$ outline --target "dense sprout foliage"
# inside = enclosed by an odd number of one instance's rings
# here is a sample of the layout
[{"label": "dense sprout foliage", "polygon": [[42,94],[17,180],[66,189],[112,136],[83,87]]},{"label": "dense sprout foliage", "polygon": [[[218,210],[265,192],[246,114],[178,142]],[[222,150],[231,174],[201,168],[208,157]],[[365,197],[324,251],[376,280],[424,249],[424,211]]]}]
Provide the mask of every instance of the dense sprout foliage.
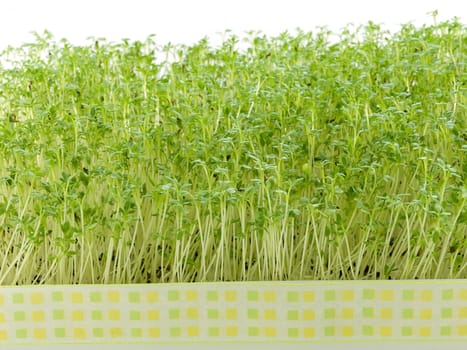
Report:
[{"label": "dense sprout foliage", "polygon": [[393,35],[374,24],[343,30],[336,40],[327,29],[269,37],[253,32],[244,39],[228,34],[221,46],[213,47],[206,38],[191,46],[157,45],[151,36],[144,42],[91,40],[88,46],[74,46],[65,40],[55,41],[49,32],[36,36],[36,42],[2,52],[0,79],[0,284],[59,283],[144,283],[151,282],[336,279],[467,278],[467,202],[466,27],[456,20],[419,28],[406,24]]}]

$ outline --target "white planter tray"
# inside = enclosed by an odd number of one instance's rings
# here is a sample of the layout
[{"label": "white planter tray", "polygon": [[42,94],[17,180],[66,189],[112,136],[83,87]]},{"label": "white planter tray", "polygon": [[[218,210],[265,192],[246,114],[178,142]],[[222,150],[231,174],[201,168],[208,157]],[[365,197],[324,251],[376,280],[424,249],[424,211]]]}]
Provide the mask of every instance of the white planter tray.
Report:
[{"label": "white planter tray", "polygon": [[167,284],[13,286],[0,287],[0,349],[35,348],[54,349],[128,349],[129,345],[134,349],[218,349],[221,345],[223,350],[232,349],[332,349],[421,349],[467,349],[467,280],[412,280],[408,281],[316,281]]}]

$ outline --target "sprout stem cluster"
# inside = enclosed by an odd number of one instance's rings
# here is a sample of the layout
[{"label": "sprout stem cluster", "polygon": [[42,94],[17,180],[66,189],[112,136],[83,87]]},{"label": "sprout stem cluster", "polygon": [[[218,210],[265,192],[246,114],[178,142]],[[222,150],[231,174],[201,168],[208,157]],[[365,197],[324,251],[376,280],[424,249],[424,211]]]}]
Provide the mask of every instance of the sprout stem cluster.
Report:
[{"label": "sprout stem cluster", "polygon": [[467,113],[467,29],[457,20],[418,28],[408,24],[392,35],[375,24],[341,30],[338,41],[331,41],[331,31],[285,33],[273,38],[255,32],[242,39],[229,34],[218,48],[211,46],[206,38],[191,46],[157,45],[152,36],[145,41],[113,43],[93,38],[88,46],[74,46],[65,40],[55,41],[49,32],[37,36],[35,42],[1,53],[0,82],[0,285],[25,284],[128,283],[204,281],[467,278]]}]

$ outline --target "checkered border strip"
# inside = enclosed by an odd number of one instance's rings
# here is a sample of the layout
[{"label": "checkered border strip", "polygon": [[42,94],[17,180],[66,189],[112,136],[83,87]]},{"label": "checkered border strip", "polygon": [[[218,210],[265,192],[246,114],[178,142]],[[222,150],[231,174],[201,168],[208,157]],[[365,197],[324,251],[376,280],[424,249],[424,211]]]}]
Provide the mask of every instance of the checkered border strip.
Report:
[{"label": "checkered border strip", "polygon": [[0,344],[55,343],[146,343],[211,342],[278,341],[293,342],[403,340],[467,340],[467,281],[458,280],[430,281],[295,282],[198,283],[186,284],[21,286],[0,287]]}]

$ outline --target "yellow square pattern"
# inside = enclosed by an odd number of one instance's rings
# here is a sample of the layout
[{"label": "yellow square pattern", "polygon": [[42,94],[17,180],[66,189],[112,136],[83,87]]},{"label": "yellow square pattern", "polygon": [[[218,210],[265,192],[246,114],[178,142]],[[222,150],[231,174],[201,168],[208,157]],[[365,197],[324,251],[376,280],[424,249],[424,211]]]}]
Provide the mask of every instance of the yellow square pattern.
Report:
[{"label": "yellow square pattern", "polygon": [[265,327],[264,329],[264,333],[266,337],[276,337],[277,335],[277,329],[274,327]]},{"label": "yellow square pattern", "polygon": [[226,329],[226,335],[229,337],[236,337],[238,334],[238,327],[236,326],[228,326]]},{"label": "yellow square pattern", "polygon": [[316,334],[315,332],[315,328],[311,327],[305,327],[304,330],[304,337],[309,339],[310,338],[314,338]]},{"label": "yellow square pattern", "polygon": [[346,337],[352,337],[354,334],[353,327],[349,326],[346,326],[342,327],[342,335]]},{"label": "yellow square pattern", "polygon": [[319,282],[283,284],[263,283],[264,287],[246,284],[212,284],[113,286],[63,286],[52,288],[25,287],[21,289],[0,288],[0,345],[30,343],[37,341],[80,343],[101,343],[109,340],[117,342],[168,342],[181,341],[187,337],[192,340],[229,341],[267,340],[274,341],[297,341],[318,339],[362,340],[391,338],[405,340],[428,339],[434,337],[443,337],[467,340],[467,282],[460,288],[434,283],[430,285],[406,282],[394,283],[397,288],[392,288],[389,283],[377,285],[365,282],[350,285]]},{"label": "yellow square pattern", "polygon": [[354,291],[350,289],[347,289],[342,291],[342,300],[345,301],[354,301],[355,297],[355,293]]},{"label": "yellow square pattern", "polygon": [[44,322],[45,320],[45,315],[44,311],[40,310],[38,311],[33,311],[32,314],[32,320],[35,322]]},{"label": "yellow square pattern", "polygon": [[83,294],[80,292],[72,292],[71,295],[71,300],[73,304],[79,304],[83,303]]},{"label": "yellow square pattern", "polygon": [[305,309],[303,312],[303,319],[307,321],[314,320],[315,318],[315,311],[312,309]]},{"label": "yellow square pattern", "polygon": [[186,291],[186,300],[189,301],[197,301],[198,299],[198,292],[195,290],[190,290]]},{"label": "yellow square pattern", "polygon": [[304,302],[311,302],[315,301],[315,292],[311,291],[307,291],[303,292],[303,298]]},{"label": "yellow square pattern", "polygon": [[269,302],[275,302],[276,300],[276,292],[274,291],[265,291],[264,294],[264,301]]},{"label": "yellow square pattern", "polygon": [[230,308],[226,310],[226,319],[229,320],[236,320],[237,318],[237,309]]},{"label": "yellow square pattern", "polygon": [[111,338],[118,338],[122,337],[123,333],[123,330],[121,328],[117,327],[111,327],[109,331]]},{"label": "yellow square pattern", "polygon": [[430,290],[422,290],[421,293],[420,300],[424,302],[431,302],[433,299],[432,291]]},{"label": "yellow square pattern", "polygon": [[84,328],[74,328],[73,331],[73,338],[77,340],[82,340],[86,339],[86,329]]},{"label": "yellow square pattern", "polygon": [[431,336],[431,328],[429,327],[420,327],[419,330],[419,335],[422,337],[427,337]]},{"label": "yellow square pattern", "polygon": [[431,320],[432,318],[432,309],[425,308],[420,310],[420,319],[423,320]]},{"label": "yellow square pattern", "polygon": [[229,290],[225,291],[225,301],[229,302],[233,302],[237,300],[237,292],[234,290]]},{"label": "yellow square pattern", "polygon": [[384,301],[393,301],[394,299],[394,292],[393,290],[383,289],[385,290],[381,290],[380,295],[381,296],[380,299]]},{"label": "yellow square pattern", "polygon": [[115,302],[113,303],[120,302],[120,292],[115,290],[110,290],[107,295],[109,303],[110,302]]},{"label": "yellow square pattern", "polygon": [[157,291],[148,291],[146,294],[146,298],[147,302],[151,303],[156,302],[159,300],[159,296]]},{"label": "yellow square pattern", "polygon": [[462,326],[458,326],[457,332],[458,330],[458,335],[462,337],[466,337],[467,335],[467,325],[460,325]]},{"label": "yellow square pattern", "polygon": [[342,311],[342,318],[346,319],[350,319],[354,318],[354,309],[352,308],[344,308]]},{"label": "yellow square pattern", "polygon": [[47,337],[47,333],[45,328],[34,328],[33,331],[33,338],[36,340],[45,340]]},{"label": "yellow square pattern", "polygon": [[391,308],[382,308],[380,311],[380,313],[381,319],[385,320],[389,320],[393,318],[393,309]]},{"label": "yellow square pattern", "polygon": [[72,320],[76,322],[77,321],[84,321],[84,312],[81,310],[73,310],[72,313]]},{"label": "yellow square pattern", "polygon": [[159,320],[160,315],[158,310],[149,310],[147,316],[148,316],[148,320],[152,321],[157,320]]},{"label": "yellow square pattern", "polygon": [[460,307],[459,310],[459,317],[465,319],[463,318],[467,318],[467,306],[465,307]]},{"label": "yellow square pattern", "polygon": [[[39,293],[31,293],[30,296],[31,304],[42,304],[44,301],[44,297],[43,293],[37,292]],[[1,301],[0,304],[1,306]]]},{"label": "yellow square pattern", "polygon": [[380,328],[380,332],[381,336],[386,337],[388,337],[392,336],[393,332],[393,327],[389,326],[381,326]]},{"label": "yellow square pattern", "polygon": [[266,309],[264,312],[264,319],[267,320],[276,320],[277,315],[276,314],[276,310],[274,309]]},{"label": "yellow square pattern", "polygon": [[192,337],[196,337],[199,336],[199,327],[197,326],[188,326],[187,331],[188,336]]},{"label": "yellow square pattern", "polygon": [[148,334],[150,338],[159,338],[161,334],[160,333],[160,328],[154,327],[152,327],[148,329]]},{"label": "yellow square pattern", "polygon": [[108,319],[111,321],[119,321],[121,320],[120,315],[120,310],[116,309],[110,309],[108,312]]},{"label": "yellow square pattern", "polygon": [[[192,307],[187,309],[187,318],[192,319],[197,319],[198,317],[198,308]],[[237,311],[235,308],[234,311]]]}]

